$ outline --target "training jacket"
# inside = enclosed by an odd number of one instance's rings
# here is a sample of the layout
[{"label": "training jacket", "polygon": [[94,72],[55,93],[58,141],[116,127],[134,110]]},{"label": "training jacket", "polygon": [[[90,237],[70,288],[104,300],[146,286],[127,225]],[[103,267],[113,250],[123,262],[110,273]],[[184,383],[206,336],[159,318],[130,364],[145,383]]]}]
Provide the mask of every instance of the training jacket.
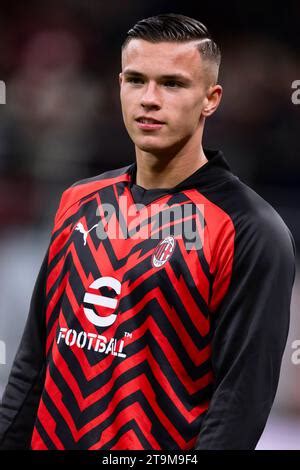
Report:
[{"label": "training jacket", "polygon": [[221,151],[204,149],[208,162],[172,189],[145,189],[136,184],[136,163],[77,182],[63,192],[56,215],[49,245],[34,288],[27,323],[11,372],[0,409],[0,449],[103,449],[108,450],[149,449],[254,449],[265,426],[277,389],[282,358],[288,334],[291,295],[295,274],[295,245],[289,230],[274,208],[234,174]]}]

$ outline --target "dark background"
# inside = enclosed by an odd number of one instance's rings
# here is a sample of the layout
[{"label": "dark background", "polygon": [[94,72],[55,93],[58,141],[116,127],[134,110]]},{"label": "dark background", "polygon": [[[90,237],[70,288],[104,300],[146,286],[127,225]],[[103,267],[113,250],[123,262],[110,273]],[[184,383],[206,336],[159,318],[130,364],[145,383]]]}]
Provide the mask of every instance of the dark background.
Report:
[{"label": "dark background", "polygon": [[[300,2],[282,2],[280,8],[270,1],[245,3],[236,1],[226,2],[133,1],[67,0],[18,2],[5,0],[0,2],[0,79],[6,83],[6,105],[0,105],[0,339],[5,347],[5,364],[0,365],[0,395],[7,378],[26,318],[33,285],[48,242],[54,216],[62,191],[77,180],[129,164],[135,160],[134,148],[123,125],[119,96],[118,74],[121,68],[120,48],[126,33],[139,19],[161,13],[180,13],[194,17],[205,23],[221,47],[222,59],[220,78],[224,93],[220,108],[206,123],[203,146],[222,149],[234,172],[274,206],[292,231],[299,253],[300,237],[300,106],[292,103],[292,82],[300,79],[299,39]],[[291,325],[276,404],[261,445],[276,448],[300,448],[300,367],[291,362],[292,342],[300,338],[299,308],[300,304],[299,281],[297,276],[293,299]]]}]

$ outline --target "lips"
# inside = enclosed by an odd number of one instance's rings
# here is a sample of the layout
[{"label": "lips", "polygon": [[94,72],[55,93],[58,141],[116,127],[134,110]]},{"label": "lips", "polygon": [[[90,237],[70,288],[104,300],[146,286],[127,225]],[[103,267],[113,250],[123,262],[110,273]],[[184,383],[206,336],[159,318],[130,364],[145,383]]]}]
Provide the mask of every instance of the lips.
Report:
[{"label": "lips", "polygon": [[158,130],[162,128],[165,123],[154,118],[149,116],[141,116],[136,119],[137,125],[138,128],[145,131],[149,131]]},{"label": "lips", "polygon": [[151,117],[146,117],[142,116],[136,119],[136,121],[137,121],[144,124],[164,124],[163,122],[155,119]]},{"label": "lips", "polygon": [[137,127],[142,130],[147,131],[152,131],[161,129],[164,125],[164,123],[158,122],[151,122],[149,121],[145,122],[141,122],[137,120]]}]

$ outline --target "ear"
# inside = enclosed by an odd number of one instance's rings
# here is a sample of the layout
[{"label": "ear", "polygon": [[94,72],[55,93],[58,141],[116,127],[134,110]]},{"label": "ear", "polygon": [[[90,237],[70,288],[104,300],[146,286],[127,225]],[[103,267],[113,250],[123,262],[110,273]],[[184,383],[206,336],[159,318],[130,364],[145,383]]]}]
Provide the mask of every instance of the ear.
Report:
[{"label": "ear", "polygon": [[122,82],[122,77],[123,77],[122,73],[123,72],[119,73],[119,81],[120,87]]},{"label": "ear", "polygon": [[213,85],[215,86],[210,86],[207,92],[206,96],[204,100],[204,106],[202,110],[202,115],[206,117],[207,117],[213,114],[219,106],[222,96],[223,88],[219,85]]}]

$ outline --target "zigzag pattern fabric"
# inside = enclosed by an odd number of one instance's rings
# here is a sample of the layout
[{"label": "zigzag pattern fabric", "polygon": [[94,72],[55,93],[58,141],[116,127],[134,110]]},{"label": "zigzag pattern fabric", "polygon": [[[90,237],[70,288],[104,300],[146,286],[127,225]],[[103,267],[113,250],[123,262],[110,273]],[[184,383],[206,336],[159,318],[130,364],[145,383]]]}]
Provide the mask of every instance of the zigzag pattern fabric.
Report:
[{"label": "zigzag pattern fabric", "polygon": [[[120,197],[126,198],[129,208],[135,205],[128,184],[128,172],[123,175],[73,187],[65,194],[57,215],[49,253],[46,291],[47,353],[47,373],[32,441],[32,449],[62,449],[66,448],[113,449],[133,448],[138,449],[191,449],[195,444],[203,413],[207,410],[212,390],[213,376],[210,361],[211,347],[210,306],[213,276],[208,263],[210,252],[205,253],[204,240],[208,236],[205,215],[199,210],[207,200],[195,189],[162,196],[155,200],[159,211],[163,212],[188,203],[194,207],[192,218],[202,245],[199,249],[187,248],[184,237],[173,237],[175,248],[167,262],[159,269],[150,262],[165,233],[175,233],[177,228],[182,226],[183,217],[176,218],[163,228],[159,218],[145,207],[136,217],[121,212]],[[108,319],[112,308],[84,302],[86,293],[96,293],[118,301],[114,313],[116,319],[108,328],[95,325],[85,316],[85,310],[92,310],[95,315]],[[107,237],[101,240],[95,230],[89,232],[84,246],[82,233],[99,222],[105,228],[107,220],[96,215],[104,201],[116,209],[109,222],[124,238]],[[121,286],[120,295],[106,286],[96,290],[91,286],[96,279],[111,278],[118,280]],[[213,220],[228,220],[228,216],[212,203],[206,215]],[[147,228],[149,237],[145,238],[130,236],[132,232],[138,233],[137,224]],[[161,244],[156,257],[162,257],[164,249]],[[74,230],[80,222],[82,231]],[[127,220],[126,233],[122,221]]]},{"label": "zigzag pattern fabric", "polygon": [[208,162],[174,188],[145,189],[135,183],[136,163],[76,183],[63,193],[56,215],[49,245],[35,285],[24,332],[0,407],[0,449],[177,450],[254,449],[264,429],[277,389],[282,358],[288,335],[291,296],[295,275],[295,244],[290,231],[271,205],[233,174],[221,151],[204,149]]}]

